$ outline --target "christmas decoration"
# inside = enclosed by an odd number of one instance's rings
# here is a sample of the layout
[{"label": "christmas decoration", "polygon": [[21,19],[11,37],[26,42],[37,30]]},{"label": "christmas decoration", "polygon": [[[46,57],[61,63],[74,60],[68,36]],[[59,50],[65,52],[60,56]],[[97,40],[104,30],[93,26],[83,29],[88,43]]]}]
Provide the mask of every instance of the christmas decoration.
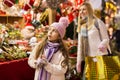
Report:
[{"label": "christmas decoration", "polygon": [[110,15],[110,13],[114,12],[115,14],[117,11],[117,7],[114,2],[110,1],[106,2],[105,10],[106,8],[106,13]]},{"label": "christmas decoration", "polygon": [[71,46],[69,49],[69,53],[71,57],[77,57],[77,46]]},{"label": "christmas decoration", "polygon": [[31,15],[30,10],[26,12],[28,13],[24,15],[23,16],[25,20],[25,26],[32,26],[31,22],[32,20],[32,13]]},{"label": "christmas decoration", "polygon": [[[27,57],[27,54],[25,53],[26,52],[20,49],[16,46],[9,46],[9,44],[7,42],[5,45],[4,43],[1,47],[2,51],[0,54],[0,62],[4,61],[8,61],[12,60],[19,59]],[[1,61],[1,59],[2,59],[2,60]]]},{"label": "christmas decoration", "polygon": [[73,40],[69,38],[66,40],[65,41],[65,42],[68,48],[70,58],[71,57],[77,57],[77,41],[75,40]]},{"label": "christmas decoration", "polygon": [[0,15],[5,15],[7,13],[5,11],[1,10],[0,11]]},{"label": "christmas decoration", "polygon": [[8,6],[8,7],[12,7],[15,3],[15,0],[3,0],[4,4]]},{"label": "christmas decoration", "polygon": [[76,4],[76,6],[81,5],[79,4],[83,3],[84,0],[75,0]]},{"label": "christmas decoration", "polygon": [[[66,74],[66,79],[64,80],[82,80],[81,77],[82,79],[82,75],[78,73],[77,74],[76,68],[73,68],[69,70]],[[73,63],[75,64],[74,60]],[[75,60],[76,60],[76,59],[75,58]]]},{"label": "christmas decoration", "polygon": [[45,11],[41,13],[40,20],[41,23],[43,23],[46,19],[47,18],[49,13],[49,9],[46,9]]},{"label": "christmas decoration", "polygon": [[16,59],[24,58],[28,56],[27,55],[25,51],[23,50],[25,49],[20,49],[17,44],[17,40],[22,39],[22,37],[18,28],[17,31],[15,27],[14,29],[13,26],[9,24],[8,24],[5,26],[1,24],[0,27],[0,36],[1,38],[0,39],[3,39],[1,40],[0,41],[0,62],[4,61],[8,61]]},{"label": "christmas decoration", "polygon": [[35,7],[39,7],[39,6],[42,2],[42,0],[35,0],[33,6]]},{"label": "christmas decoration", "polygon": [[[62,3],[66,1],[64,0],[46,0],[46,1],[48,5],[51,9],[57,9],[60,3]],[[51,6],[51,4],[52,4],[52,5]]]},{"label": "christmas decoration", "polygon": [[23,8],[23,9],[27,11],[28,10],[32,8],[34,3],[34,0],[29,0],[25,2]]}]

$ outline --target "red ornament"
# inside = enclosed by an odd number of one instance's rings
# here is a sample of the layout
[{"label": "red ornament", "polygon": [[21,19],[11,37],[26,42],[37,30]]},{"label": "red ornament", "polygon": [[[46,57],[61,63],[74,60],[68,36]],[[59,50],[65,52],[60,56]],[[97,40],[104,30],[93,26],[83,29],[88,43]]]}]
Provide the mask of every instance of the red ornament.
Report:
[{"label": "red ornament", "polygon": [[24,14],[25,24],[26,22],[25,26],[32,26],[31,22],[32,20],[32,15],[30,14],[26,14],[25,16]]},{"label": "red ornament", "polygon": [[25,4],[23,7],[23,9],[27,11],[29,9],[31,9],[34,3],[34,0],[30,0],[28,1],[30,2],[26,3]]},{"label": "red ornament", "polygon": [[76,4],[77,6],[81,4],[81,2],[82,4],[84,0],[76,0]]},{"label": "red ornament", "polygon": [[15,4],[15,0],[3,0],[3,3],[9,7],[11,7]]},{"label": "red ornament", "polygon": [[72,22],[74,18],[74,16],[72,12],[68,14],[68,18],[70,22]]}]

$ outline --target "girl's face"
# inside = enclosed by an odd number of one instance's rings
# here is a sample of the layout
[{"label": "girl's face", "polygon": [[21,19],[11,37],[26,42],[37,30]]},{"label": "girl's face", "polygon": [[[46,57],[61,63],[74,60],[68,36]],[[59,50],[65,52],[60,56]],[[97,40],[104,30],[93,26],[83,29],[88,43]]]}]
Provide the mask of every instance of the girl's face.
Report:
[{"label": "girl's face", "polygon": [[86,18],[88,15],[87,7],[84,5],[80,7],[79,12],[80,17],[82,20]]},{"label": "girl's face", "polygon": [[60,36],[58,32],[54,27],[50,27],[48,31],[48,40],[52,42],[56,42],[59,38]]}]

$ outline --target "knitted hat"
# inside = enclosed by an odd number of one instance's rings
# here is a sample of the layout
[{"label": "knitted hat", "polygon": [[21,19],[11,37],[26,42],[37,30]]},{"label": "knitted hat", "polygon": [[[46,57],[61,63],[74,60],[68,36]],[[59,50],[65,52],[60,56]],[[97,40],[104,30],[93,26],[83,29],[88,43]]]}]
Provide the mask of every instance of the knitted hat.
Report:
[{"label": "knitted hat", "polygon": [[66,17],[61,17],[59,20],[59,22],[55,22],[50,25],[51,26],[55,27],[55,30],[56,28],[59,33],[61,37],[62,38],[63,38],[66,32],[66,29],[69,23],[68,18]]}]

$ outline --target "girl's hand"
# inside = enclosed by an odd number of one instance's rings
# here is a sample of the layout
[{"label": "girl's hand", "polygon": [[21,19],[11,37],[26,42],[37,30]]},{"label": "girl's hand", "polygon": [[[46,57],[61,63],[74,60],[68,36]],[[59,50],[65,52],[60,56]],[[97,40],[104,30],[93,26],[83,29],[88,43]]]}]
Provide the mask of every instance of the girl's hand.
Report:
[{"label": "girl's hand", "polygon": [[47,59],[45,55],[42,55],[41,60],[42,58],[42,62],[45,66],[48,62]]},{"label": "girl's hand", "polygon": [[41,59],[46,59],[46,57],[47,56],[43,55],[42,54]]},{"label": "girl's hand", "polygon": [[78,73],[81,73],[81,66],[78,62],[76,65],[76,69]]},{"label": "girl's hand", "polygon": [[41,64],[42,60],[43,59],[39,58],[35,61],[35,63],[37,67],[41,67],[43,65],[42,62]]},{"label": "girl's hand", "polygon": [[41,56],[41,58],[39,58],[34,62],[36,65],[36,67],[41,67],[47,65],[48,62],[45,56],[43,56],[45,55]]}]

